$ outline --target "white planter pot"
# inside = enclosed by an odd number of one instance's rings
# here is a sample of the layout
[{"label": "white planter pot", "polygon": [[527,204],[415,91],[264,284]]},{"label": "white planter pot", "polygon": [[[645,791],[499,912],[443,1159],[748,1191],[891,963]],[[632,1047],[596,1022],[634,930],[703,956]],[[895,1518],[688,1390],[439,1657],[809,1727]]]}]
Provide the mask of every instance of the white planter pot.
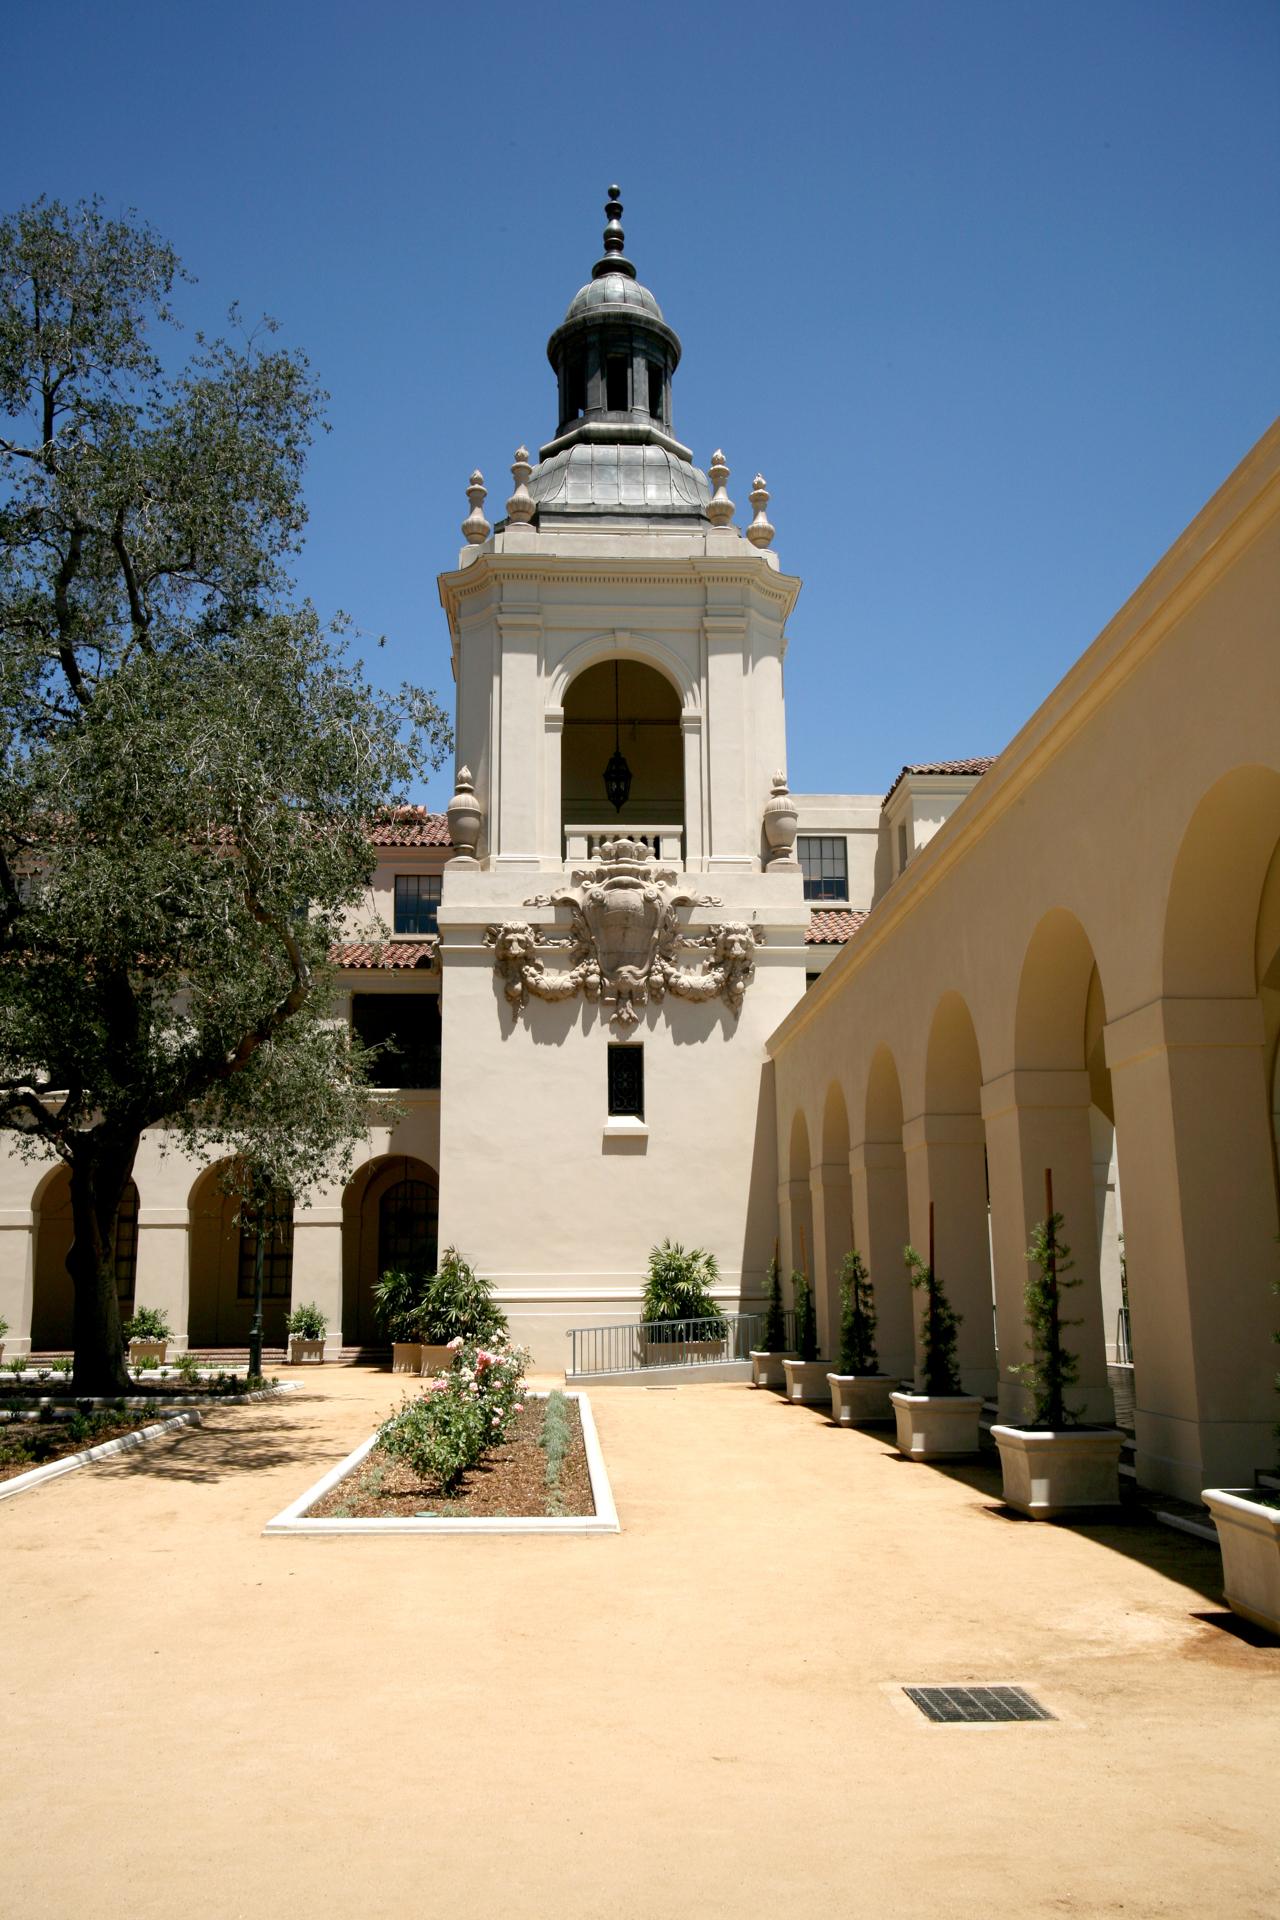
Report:
[{"label": "white planter pot", "polygon": [[392,1369],[394,1373],[419,1373],[421,1368],[422,1345],[417,1342],[392,1342]]},{"label": "white planter pot", "polygon": [[167,1349],[167,1341],[131,1340],[129,1346],[129,1364],[137,1368],[143,1361],[154,1359],[158,1364],[163,1365]]},{"label": "white planter pot", "polygon": [[829,1373],[825,1376],[830,1390],[832,1420],[837,1424],[851,1426],[890,1422],[895,1418],[890,1396],[894,1389],[891,1376],[864,1376]]},{"label": "white planter pot", "polygon": [[979,1450],[979,1420],[983,1402],[979,1396],[954,1395],[936,1396],[894,1391],[890,1396],[896,1424],[897,1446],[905,1458],[923,1461],[977,1454]]},{"label": "white planter pot", "polygon": [[298,1335],[290,1334],[288,1360],[291,1365],[324,1363],[324,1337],[313,1339]]},{"label": "white planter pot", "polygon": [[419,1370],[423,1375],[434,1375],[448,1371],[454,1365],[457,1350],[447,1345],[437,1345],[423,1343],[418,1350],[420,1355]]},{"label": "white planter pot", "polygon": [[1003,1477],[1003,1498],[1007,1504],[1035,1519],[1046,1519],[1075,1509],[1119,1506],[1118,1461],[1125,1437],[1118,1429],[1064,1429],[1050,1431],[995,1425],[991,1430],[999,1451]]},{"label": "white planter pot", "polygon": [[752,1367],[751,1385],[755,1388],[779,1388],[785,1386],[784,1362],[787,1355],[766,1350],[750,1350],[749,1356]]},{"label": "white planter pot", "polygon": [[1224,1572],[1224,1596],[1233,1611],[1274,1634],[1280,1634],[1280,1509],[1261,1502],[1248,1489],[1211,1489],[1201,1494],[1216,1523]]},{"label": "white planter pot", "polygon": [[784,1357],[782,1364],[785,1378],[785,1390],[787,1399],[797,1404],[814,1405],[825,1405],[829,1402],[830,1390],[827,1383],[829,1362],[819,1360],[809,1361]]}]

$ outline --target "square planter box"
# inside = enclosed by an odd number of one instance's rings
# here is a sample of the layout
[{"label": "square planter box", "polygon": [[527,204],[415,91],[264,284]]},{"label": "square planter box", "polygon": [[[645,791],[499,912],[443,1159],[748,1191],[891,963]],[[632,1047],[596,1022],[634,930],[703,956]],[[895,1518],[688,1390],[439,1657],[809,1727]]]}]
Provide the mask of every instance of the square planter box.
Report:
[{"label": "square planter box", "polygon": [[890,1398],[896,1424],[897,1446],[905,1458],[922,1461],[975,1455],[979,1450],[979,1421],[983,1402],[980,1397],[961,1395],[934,1396],[905,1392],[892,1392]]},{"label": "square planter box", "polygon": [[291,1365],[324,1363],[324,1338],[313,1339],[291,1334],[289,1340],[288,1361]]},{"label": "square planter box", "polygon": [[751,1386],[755,1388],[780,1388],[785,1386],[784,1362],[790,1355],[763,1350],[750,1350],[749,1356],[752,1368]]},{"label": "square planter box", "polygon": [[829,1362],[821,1360],[808,1361],[784,1357],[782,1364],[784,1369],[786,1398],[793,1403],[809,1405],[827,1405],[830,1397],[828,1382]]},{"label": "square planter box", "polygon": [[1257,1500],[1248,1489],[1210,1489],[1201,1493],[1217,1527],[1224,1572],[1224,1596],[1232,1610],[1273,1634],[1280,1635],[1280,1509]]},{"label": "square planter box", "polygon": [[422,1344],[417,1342],[393,1342],[392,1351],[392,1372],[397,1373],[410,1373],[417,1374],[421,1372]]},{"label": "square planter box", "polygon": [[137,1368],[144,1361],[153,1359],[160,1365],[164,1365],[167,1348],[167,1341],[139,1340],[132,1340],[129,1345],[129,1364]]},{"label": "square planter box", "polygon": [[1125,1437],[1118,1429],[1066,1429],[1051,1431],[996,1425],[991,1430],[999,1451],[1003,1477],[1003,1498],[1007,1504],[1035,1519],[1051,1518],[1074,1509],[1119,1506],[1118,1461]]},{"label": "square planter box", "polygon": [[829,1373],[825,1376],[830,1390],[832,1420],[837,1424],[853,1426],[867,1424],[890,1423],[895,1419],[890,1397],[893,1390],[893,1381],[891,1376],[845,1375]]},{"label": "square planter box", "polygon": [[455,1364],[456,1350],[446,1345],[436,1345],[423,1343],[418,1350],[420,1356],[419,1371],[424,1375],[433,1375],[447,1371]]}]

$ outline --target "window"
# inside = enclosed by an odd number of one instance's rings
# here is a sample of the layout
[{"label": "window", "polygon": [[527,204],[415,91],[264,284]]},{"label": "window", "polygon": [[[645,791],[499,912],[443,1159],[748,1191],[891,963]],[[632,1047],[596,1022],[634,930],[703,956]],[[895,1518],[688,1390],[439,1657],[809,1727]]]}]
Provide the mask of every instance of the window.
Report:
[{"label": "window", "polygon": [[648,366],[648,411],[655,420],[661,420],[663,409],[663,373],[661,367],[651,362]]},{"label": "window", "polygon": [[624,355],[609,355],[606,359],[606,407],[608,411],[619,412],[627,411],[629,406],[629,363]]},{"label": "window", "polygon": [[138,1190],[131,1179],[126,1186],[117,1217],[114,1261],[117,1295],[120,1302],[132,1302],[135,1294],[138,1241]]},{"label": "window", "polygon": [[393,1269],[419,1274],[430,1274],[436,1271],[437,1257],[438,1203],[436,1189],[428,1181],[406,1178],[389,1188],[380,1198],[378,1220],[378,1270],[381,1274]]},{"label": "window", "polygon": [[566,418],[570,420],[580,417],[586,410],[586,369],[584,355],[578,354],[569,361],[566,376]]},{"label": "window", "polygon": [[359,1040],[366,1046],[382,1049],[370,1069],[370,1082],[379,1086],[405,1088],[439,1088],[440,1077],[441,1022],[439,995],[423,992],[358,994],[352,996],[352,1025]]},{"label": "window", "polygon": [[396,875],[394,886],[394,930],[396,934],[435,935],[438,930],[438,910],[442,888],[442,877],[438,874],[425,875]]},{"label": "window", "polygon": [[608,1048],[608,1113],[610,1117],[644,1118],[644,1053],[642,1044],[610,1044]]},{"label": "window", "polygon": [[797,843],[798,856],[804,878],[804,897],[808,900],[848,900],[847,843],[843,837],[799,836]]},{"label": "window", "polygon": [[[288,1298],[290,1294],[293,1252],[293,1204],[291,1194],[277,1190],[262,1209],[264,1232],[264,1264],[263,1299]],[[241,1208],[237,1295],[242,1299],[254,1298],[257,1235],[259,1209],[246,1206]]]},{"label": "window", "polygon": [[908,862],[908,835],[906,822],[898,824],[897,833],[898,855],[898,869],[899,873],[903,870]]}]

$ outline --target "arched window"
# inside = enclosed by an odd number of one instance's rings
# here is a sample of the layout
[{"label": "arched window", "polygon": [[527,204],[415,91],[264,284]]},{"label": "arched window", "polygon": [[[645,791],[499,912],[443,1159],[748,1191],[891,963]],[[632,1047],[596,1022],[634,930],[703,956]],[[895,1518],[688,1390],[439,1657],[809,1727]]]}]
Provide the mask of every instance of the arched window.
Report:
[{"label": "arched window", "polygon": [[114,1266],[118,1299],[122,1302],[132,1302],[135,1294],[138,1245],[138,1221],[139,1199],[136,1185],[131,1179],[126,1185],[117,1216],[114,1256]]},{"label": "arched window", "polygon": [[[267,1202],[264,1211],[264,1262],[263,1299],[290,1298],[294,1234],[292,1197],[288,1192],[277,1190]],[[238,1297],[252,1299],[255,1291],[255,1279],[258,1209],[246,1204],[241,1210],[237,1291]]]},{"label": "arched window", "polygon": [[383,1273],[393,1268],[427,1275],[435,1271],[437,1258],[438,1201],[435,1187],[425,1180],[405,1178],[386,1190],[379,1203],[378,1246],[378,1272]]}]

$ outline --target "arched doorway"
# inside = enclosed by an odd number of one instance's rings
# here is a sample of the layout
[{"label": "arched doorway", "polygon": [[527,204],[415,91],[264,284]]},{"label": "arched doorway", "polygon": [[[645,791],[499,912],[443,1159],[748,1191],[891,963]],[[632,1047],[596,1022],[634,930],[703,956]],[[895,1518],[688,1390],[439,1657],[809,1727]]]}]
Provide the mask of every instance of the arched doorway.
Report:
[{"label": "arched doorway", "polygon": [[[70,1351],[74,1340],[74,1289],[65,1263],[72,1244],[72,1223],[69,1169],[60,1165],[47,1175],[33,1198],[33,1284],[31,1346],[35,1352]],[[113,1256],[121,1315],[124,1319],[134,1311],[138,1244],[138,1189],[131,1179],[126,1186],[117,1220],[116,1242]]]},{"label": "arched doorway", "polygon": [[[228,1163],[222,1160],[203,1172],[192,1187],[189,1203],[190,1279],[187,1344],[193,1349],[247,1347],[253,1317],[258,1213],[228,1188]],[[293,1256],[293,1203],[288,1193],[278,1192],[267,1203],[264,1222],[263,1335],[266,1346],[283,1347],[285,1340],[285,1320],[290,1308]]]},{"label": "arched doorway", "polygon": [[380,1156],[359,1169],[347,1186],[343,1201],[343,1339],[350,1347],[382,1345],[384,1337],[373,1312],[373,1289],[381,1273],[392,1267],[427,1274],[435,1272],[438,1260],[438,1178],[434,1169],[412,1155]]},{"label": "arched doorway", "polygon": [[903,1134],[903,1104],[896,1062],[890,1048],[882,1042],[872,1055],[862,1109],[862,1141],[851,1151],[855,1228],[873,1286],[878,1319],[877,1344],[882,1371],[901,1379],[915,1372],[913,1297],[905,1274],[903,1253],[910,1236]]},{"label": "arched doorway", "polygon": [[915,1241],[922,1254],[927,1250],[928,1204],[934,1202],[935,1269],[949,1299],[962,1317],[957,1337],[957,1360],[966,1390],[991,1396],[998,1384],[986,1137],[982,1108],[982,1068],[976,1032],[967,1002],[953,989],[940,997],[931,1022],[926,1053],[924,1113],[908,1130],[912,1136],[907,1156]]},{"label": "arched doorway", "polygon": [[[632,659],[611,658],[584,669],[565,690],[561,757],[561,807],[566,836],[574,828],[667,828],[681,832],[686,819],[680,694],[664,674],[646,663]],[[617,752],[624,763],[630,786],[620,808],[606,791],[605,773]]]}]

